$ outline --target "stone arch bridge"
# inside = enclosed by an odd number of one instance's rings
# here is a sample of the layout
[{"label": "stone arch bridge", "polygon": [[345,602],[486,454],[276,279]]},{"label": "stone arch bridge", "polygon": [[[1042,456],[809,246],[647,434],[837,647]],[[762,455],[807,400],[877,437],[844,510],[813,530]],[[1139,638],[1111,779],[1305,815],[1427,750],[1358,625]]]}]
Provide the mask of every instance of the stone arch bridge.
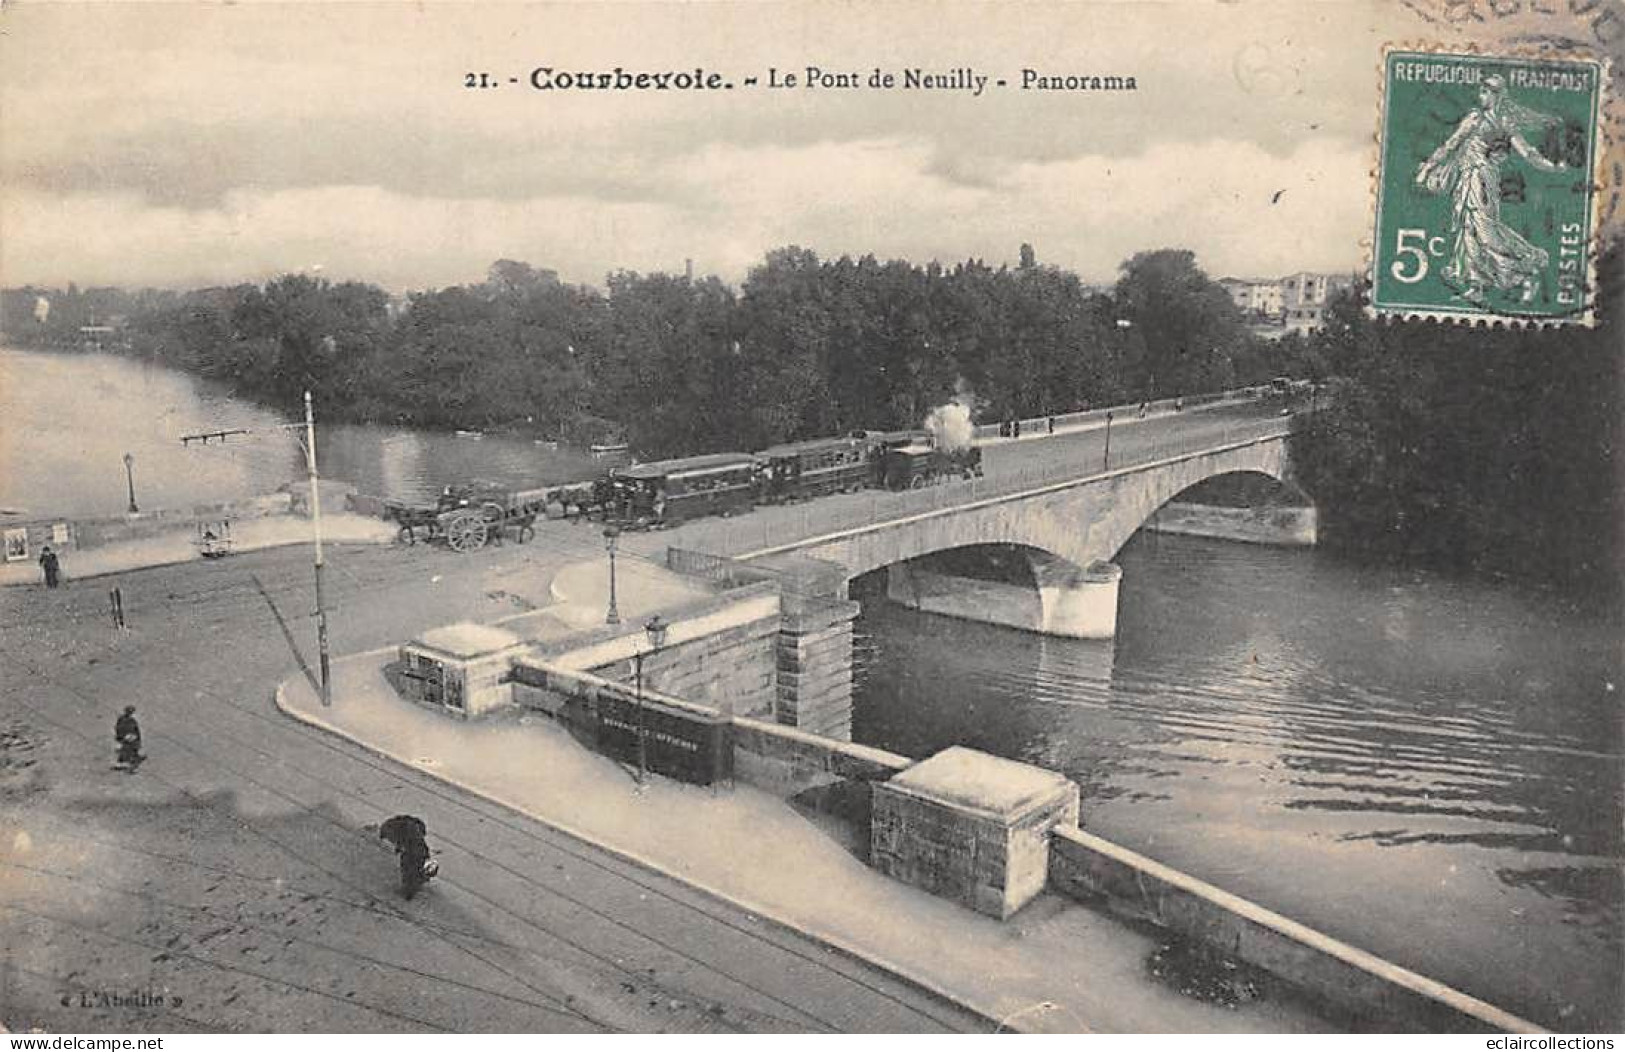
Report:
[{"label": "stone arch bridge", "polygon": [[[1107,639],[1115,634],[1117,593],[1122,571],[1110,561],[1135,532],[1176,495],[1208,479],[1236,473],[1260,474],[1291,485],[1286,433],[1280,432],[942,508],[771,547],[739,556],[748,561],[795,555],[827,561],[843,567],[846,581],[885,567],[891,596],[909,605],[1064,636]],[[957,600],[945,593],[943,584],[911,566],[911,561],[939,552],[986,545],[1014,546],[1026,552],[1036,589],[1024,589],[1023,601],[1012,601],[1011,588],[995,595],[992,585]],[[956,588],[976,590],[975,583],[956,578]]]}]

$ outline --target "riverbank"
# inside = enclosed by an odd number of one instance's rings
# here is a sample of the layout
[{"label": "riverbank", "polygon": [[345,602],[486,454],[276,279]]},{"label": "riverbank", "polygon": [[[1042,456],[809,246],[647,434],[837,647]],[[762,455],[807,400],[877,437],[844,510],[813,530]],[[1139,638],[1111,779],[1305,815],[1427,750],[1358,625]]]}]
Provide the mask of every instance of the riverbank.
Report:
[{"label": "riverbank", "polygon": [[[81,550],[59,550],[63,587],[71,588],[74,583],[138,569],[204,560],[197,531],[189,526],[154,535]],[[231,559],[233,555],[291,545],[312,545],[313,531],[311,520],[285,514],[234,523],[228,553],[209,562]],[[376,518],[342,513],[322,516],[323,540],[328,543],[389,545],[395,541],[395,527]],[[43,586],[41,570],[34,559],[0,564],[0,587]]]}]

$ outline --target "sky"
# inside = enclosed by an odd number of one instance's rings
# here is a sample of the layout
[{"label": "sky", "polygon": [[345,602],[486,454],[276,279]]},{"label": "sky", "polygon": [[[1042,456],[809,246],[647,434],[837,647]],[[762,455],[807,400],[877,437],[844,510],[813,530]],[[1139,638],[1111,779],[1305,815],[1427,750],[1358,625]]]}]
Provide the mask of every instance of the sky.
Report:
[{"label": "sky", "polygon": [[[614,270],[712,273],[736,284],[772,249],[795,243],[821,255],[1013,263],[1024,241],[1046,262],[1105,285],[1135,251],[1187,246],[1212,276],[1277,276],[1302,269],[1349,272],[1365,264],[1381,45],[1455,32],[1417,0],[1020,4],[897,2],[454,4],[72,4],[12,0],[0,8],[0,284],[202,287],[300,272],[373,282],[396,292],[478,282],[494,259],[515,258],[592,285]],[[563,70],[703,70],[721,73],[734,90],[645,92],[534,91],[527,81],[542,66]],[[765,87],[770,68],[804,79],[808,65],[839,73],[972,70],[1009,84],[971,91]],[[1021,90],[1023,68],[1044,74],[1134,76],[1134,92]],[[475,72],[491,73],[499,88],[465,88]]]}]

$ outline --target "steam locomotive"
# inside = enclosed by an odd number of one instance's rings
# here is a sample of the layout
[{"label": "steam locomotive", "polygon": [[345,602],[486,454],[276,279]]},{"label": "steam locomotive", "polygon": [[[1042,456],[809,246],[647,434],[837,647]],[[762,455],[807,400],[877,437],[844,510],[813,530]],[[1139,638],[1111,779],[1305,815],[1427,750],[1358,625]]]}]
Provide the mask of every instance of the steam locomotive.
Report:
[{"label": "steam locomotive", "polygon": [[871,488],[893,490],[918,489],[944,481],[982,476],[981,451],[977,447],[944,448],[932,431],[858,432],[843,437],[810,440],[773,446],[755,453],[720,453],[664,460],[614,469],[590,483],[564,487],[552,495],[572,518],[599,518],[628,527],[670,526],[699,517],[740,513],[759,505],[779,504]]}]

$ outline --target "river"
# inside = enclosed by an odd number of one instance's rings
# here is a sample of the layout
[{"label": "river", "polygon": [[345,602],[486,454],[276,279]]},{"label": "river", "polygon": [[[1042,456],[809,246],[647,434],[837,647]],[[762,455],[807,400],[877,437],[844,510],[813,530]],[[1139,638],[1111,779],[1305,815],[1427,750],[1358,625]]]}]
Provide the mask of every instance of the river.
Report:
[{"label": "river", "polygon": [[[291,420],[232,397],[226,390],[158,365],[108,354],[46,353],[0,347],[0,520],[114,516],[126,512],[132,480],[139,510],[182,507],[268,493],[305,475],[304,455]],[[596,471],[588,455],[511,437],[454,435],[378,425],[338,424],[322,420],[318,399],[318,466],[323,476],[351,483],[364,493],[407,501],[429,500],[446,484],[480,477],[522,488],[588,477]],[[252,432],[183,446],[183,435],[239,429]],[[124,455],[133,458],[127,478]]]},{"label": "river", "polygon": [[[1124,550],[1118,638],[1110,644],[1054,639],[864,603],[856,738],[919,757],[955,742],[1065,770],[1082,785],[1084,826],[1309,924],[1557,1029],[1621,1030],[1621,626],[1548,596],[1351,564],[1320,552],[1142,535]],[[131,453],[138,501],[145,510],[268,492],[303,473],[302,453],[277,416],[177,372],[120,357],[0,351],[0,506],[33,517],[120,514],[128,501],[122,454]],[[587,458],[520,440],[319,423],[322,473],[386,497],[427,497],[447,482],[478,475],[526,487],[590,474]],[[236,428],[255,434],[183,447],[182,434]]]},{"label": "river", "polygon": [[855,739],[920,758],[957,743],[1065,771],[1080,784],[1085,828],[1554,1029],[1621,1030],[1621,626],[1558,599],[1397,570],[1353,565],[1323,552],[1141,534],[1123,552],[1118,637],[1112,642],[1065,640],[923,614],[867,598],[859,625],[860,683],[854,721]]}]

